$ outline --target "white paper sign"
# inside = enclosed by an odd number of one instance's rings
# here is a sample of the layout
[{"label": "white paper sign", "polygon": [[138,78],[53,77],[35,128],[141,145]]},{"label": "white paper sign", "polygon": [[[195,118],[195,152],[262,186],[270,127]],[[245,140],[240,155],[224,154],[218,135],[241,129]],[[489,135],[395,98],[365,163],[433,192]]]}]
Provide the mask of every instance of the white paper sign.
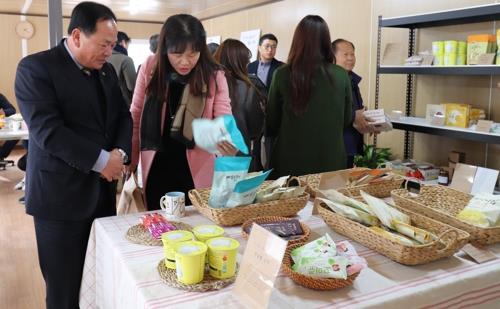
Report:
[{"label": "white paper sign", "polygon": [[235,283],[233,294],[238,301],[247,308],[267,308],[274,288],[274,283],[280,269],[285,251],[286,251],[287,241],[282,239],[258,225],[254,223],[252,229],[242,260]]},{"label": "white paper sign", "polygon": [[220,44],[221,40],[221,36],[220,35],[218,36],[211,36],[207,37],[206,42],[208,44],[213,43]]},{"label": "white paper sign", "polygon": [[256,60],[257,58],[258,49],[258,45],[260,37],[261,30],[259,29],[254,29],[256,30],[252,30],[241,32],[240,37],[240,41],[244,43],[249,50],[251,51],[252,55],[250,61],[252,62]]}]

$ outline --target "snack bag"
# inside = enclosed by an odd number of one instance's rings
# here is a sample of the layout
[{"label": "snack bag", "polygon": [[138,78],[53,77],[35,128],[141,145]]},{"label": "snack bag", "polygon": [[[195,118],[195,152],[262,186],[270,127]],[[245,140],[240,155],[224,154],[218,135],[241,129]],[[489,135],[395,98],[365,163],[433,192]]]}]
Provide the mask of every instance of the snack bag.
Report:
[{"label": "snack bag", "polygon": [[244,179],[237,182],[232,193],[230,195],[225,207],[229,208],[233,208],[233,207],[251,204],[254,202],[257,192],[259,188],[268,176],[271,171],[270,170],[256,176],[249,178]]},{"label": "snack bag", "polygon": [[337,253],[336,246],[334,242],[328,234],[325,234],[324,236],[313,241],[301,247],[295,249],[291,252],[291,256],[294,262],[294,263],[298,263],[302,257],[307,257],[311,258],[316,257],[334,257]]},{"label": "snack bag", "polygon": [[162,234],[171,231],[178,229],[169,222],[160,214],[155,213],[153,214],[147,214],[143,216],[142,221],[143,226],[150,232],[151,236],[155,239],[160,239]]},{"label": "snack bag", "polygon": [[479,227],[491,227],[500,226],[500,196],[491,194],[481,193],[476,195],[470,200],[468,204],[456,217],[461,220],[469,223]]},{"label": "snack bag", "polygon": [[292,266],[292,270],[308,276],[324,278],[328,278],[347,279],[347,266],[349,263],[348,257],[340,256],[327,257],[329,258],[321,257],[303,257],[296,263]]},{"label": "snack bag", "polygon": [[215,161],[213,181],[208,203],[211,208],[223,208],[226,204],[237,182],[246,176],[251,161],[251,157],[217,157]]},{"label": "snack bag", "polygon": [[197,146],[213,154],[219,154],[217,148],[217,144],[222,141],[227,141],[231,143],[240,151],[245,154],[248,154],[248,148],[241,133],[236,124],[234,116],[230,115],[224,115],[213,119],[194,119],[192,123],[193,133],[194,140]]}]

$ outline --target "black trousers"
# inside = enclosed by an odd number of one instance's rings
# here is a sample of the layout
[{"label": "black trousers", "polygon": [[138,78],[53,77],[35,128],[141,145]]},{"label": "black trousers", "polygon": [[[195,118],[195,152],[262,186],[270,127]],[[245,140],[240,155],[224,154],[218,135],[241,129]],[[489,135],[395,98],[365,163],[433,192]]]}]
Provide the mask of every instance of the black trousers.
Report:
[{"label": "black trousers", "polygon": [[105,180],[101,180],[101,191],[99,197],[98,205],[94,214],[91,218],[80,221],[71,221],[49,220],[37,217],[34,217],[34,221],[38,251],[40,268],[46,284],[46,309],[75,309],[79,308],[79,293],[87,245],[93,220],[100,217],[116,215],[116,197],[113,191],[117,187],[105,182]]}]

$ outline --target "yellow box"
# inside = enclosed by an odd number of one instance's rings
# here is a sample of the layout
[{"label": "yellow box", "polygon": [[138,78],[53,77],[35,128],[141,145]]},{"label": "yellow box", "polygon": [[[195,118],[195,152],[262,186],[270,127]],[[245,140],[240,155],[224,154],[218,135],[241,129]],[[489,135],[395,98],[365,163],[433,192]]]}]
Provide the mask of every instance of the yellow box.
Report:
[{"label": "yellow box", "polygon": [[467,42],[465,41],[459,41],[458,44],[458,49],[457,53],[460,54],[466,54],[467,52]]},{"label": "yellow box", "polygon": [[433,65],[436,66],[443,66],[444,64],[444,54],[436,54],[435,56],[434,54],[434,58]]},{"label": "yellow box", "polygon": [[447,54],[456,54],[458,51],[458,41],[452,40],[448,41],[445,41],[444,44],[444,53]]},{"label": "yellow box", "polygon": [[453,66],[457,64],[457,54],[445,54],[444,57],[444,66]]},{"label": "yellow box", "polygon": [[444,54],[444,41],[436,41],[432,42],[432,50],[434,55],[440,54],[440,55]]},{"label": "yellow box", "polygon": [[456,61],[456,65],[466,65],[467,55],[465,54],[457,54]]},{"label": "yellow box", "polygon": [[465,128],[469,128],[470,112],[471,107],[469,104],[451,103],[445,103],[445,109],[446,113],[445,118],[445,125]]}]

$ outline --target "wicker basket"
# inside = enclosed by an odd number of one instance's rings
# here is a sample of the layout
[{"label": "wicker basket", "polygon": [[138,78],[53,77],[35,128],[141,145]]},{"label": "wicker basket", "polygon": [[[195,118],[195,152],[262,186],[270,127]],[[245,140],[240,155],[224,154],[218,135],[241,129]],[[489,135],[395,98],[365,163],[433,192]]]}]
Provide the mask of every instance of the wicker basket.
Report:
[{"label": "wicker basket", "polygon": [[[362,190],[371,195],[376,197],[383,198],[390,197],[392,190],[401,188],[404,181],[404,177],[399,175],[394,174],[394,178],[390,180],[380,180],[372,182],[367,184],[342,188],[349,191],[349,195],[354,196],[360,195],[359,191]],[[302,184],[307,186],[306,190],[311,196],[313,198],[317,197],[317,193],[319,189],[319,185],[321,181],[322,174],[320,173],[318,174],[312,174],[301,176],[299,178]],[[364,170],[368,168],[353,168],[352,171],[359,170]]]},{"label": "wicker basket", "polygon": [[[245,231],[249,229],[254,222],[258,224],[263,223],[279,222],[282,221],[290,220],[290,218],[274,216],[268,216],[264,217],[253,218],[248,220],[243,223],[242,228],[242,235],[244,239],[248,239],[249,234]],[[303,235],[299,238],[288,240],[288,245],[297,244],[302,244],[306,242],[309,238],[311,231],[309,227],[305,223],[300,222],[301,227],[303,231]]]},{"label": "wicker basket", "polygon": [[333,212],[325,205],[317,200],[316,201],[319,213],[328,226],[338,233],[342,234],[359,243],[382,254],[399,263],[407,265],[415,265],[427,263],[442,258],[451,256],[463,246],[467,243],[470,235],[466,232],[443,223],[430,219],[429,218],[395,206],[396,208],[409,216],[414,226],[427,230],[439,236],[437,240],[425,245],[411,246],[404,245],[390,239],[384,237],[376,233],[369,228],[357,222],[353,221]]},{"label": "wicker basket", "polygon": [[305,207],[309,198],[309,194],[305,193],[298,197],[294,198],[252,204],[244,206],[240,206],[232,208],[212,208],[208,206],[208,201],[210,193],[210,189],[194,189],[189,191],[189,198],[197,210],[203,215],[219,225],[226,226],[240,225],[247,220],[253,218],[265,216],[281,216],[286,217],[295,216],[299,211]]},{"label": "wicker basket", "polygon": [[303,245],[299,243],[288,246],[284,256],[282,268],[283,272],[289,277],[296,283],[307,288],[318,290],[332,290],[341,288],[352,285],[354,280],[359,274],[359,272],[351,275],[346,278],[348,279],[322,278],[318,278],[309,276],[293,271],[291,267],[293,263],[291,256],[291,251],[294,249]]},{"label": "wicker basket", "polygon": [[414,197],[410,195],[409,191],[405,189],[393,190],[391,194],[396,204],[401,207],[421,214],[465,231],[469,233],[471,242],[481,245],[488,245],[500,242],[500,227],[481,228],[462,221],[455,217],[466,206],[472,197],[471,195],[443,186],[437,185],[435,186],[425,186],[420,189],[420,194]]},{"label": "wicker basket", "polygon": [[310,194],[311,198],[315,198],[317,190],[318,190],[321,179],[321,173],[316,173],[318,174],[311,174],[300,176],[298,177],[300,181],[302,186],[306,185],[306,192]]}]

